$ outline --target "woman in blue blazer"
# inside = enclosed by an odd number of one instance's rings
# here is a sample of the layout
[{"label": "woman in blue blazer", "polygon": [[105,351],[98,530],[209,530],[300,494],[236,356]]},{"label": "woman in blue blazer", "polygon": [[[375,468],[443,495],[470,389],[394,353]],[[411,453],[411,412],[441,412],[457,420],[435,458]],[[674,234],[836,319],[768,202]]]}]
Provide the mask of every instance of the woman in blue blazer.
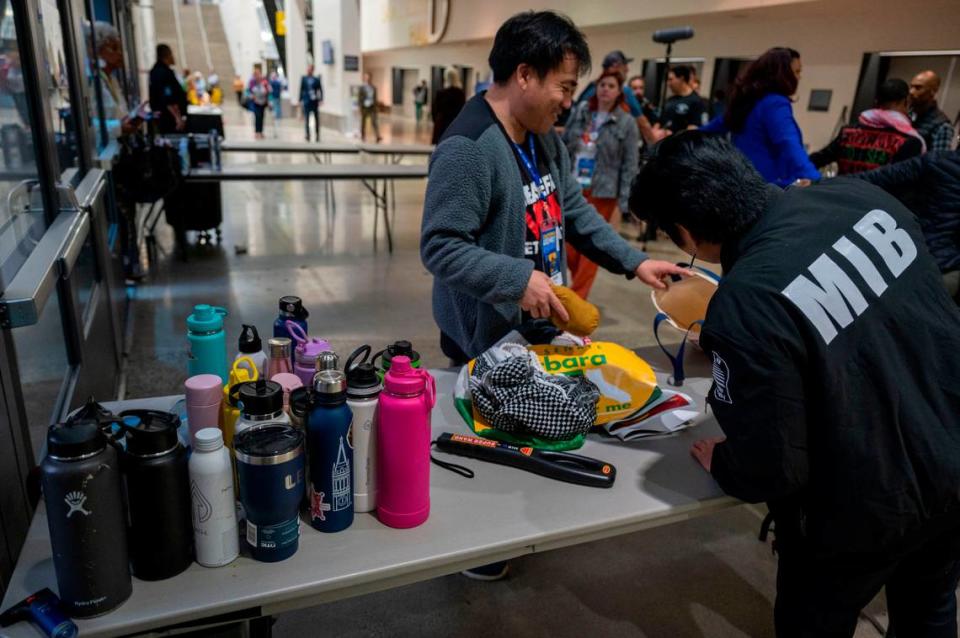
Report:
[{"label": "woman in blue blazer", "polygon": [[706,132],[731,133],[734,145],[750,159],[763,177],[769,182],[785,187],[799,180],[818,180],[821,176],[810,160],[803,145],[801,132],[793,116],[790,96],[796,93],[801,69],[800,54],[791,48],[776,47],[767,51],[747,68],[736,80],[725,115],[715,119],[700,129]]}]

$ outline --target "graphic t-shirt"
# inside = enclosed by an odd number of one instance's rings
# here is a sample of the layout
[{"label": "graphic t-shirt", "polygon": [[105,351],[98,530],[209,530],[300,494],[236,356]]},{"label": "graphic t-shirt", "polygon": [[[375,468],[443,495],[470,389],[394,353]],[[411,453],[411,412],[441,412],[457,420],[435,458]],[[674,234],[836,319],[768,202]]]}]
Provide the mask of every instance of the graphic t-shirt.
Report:
[{"label": "graphic t-shirt", "polygon": [[[523,194],[526,203],[525,220],[526,233],[525,240],[525,257],[533,261],[535,269],[551,275],[557,285],[564,284],[564,273],[561,266],[563,251],[563,216],[559,198],[556,192],[556,181],[544,159],[545,153],[533,135],[537,170],[541,178],[546,200],[541,199],[538,182],[531,176],[519,154],[514,151],[522,179]],[[528,159],[535,160],[530,155],[530,133],[522,148]],[[556,245],[555,250],[548,250],[553,244],[549,235],[551,227],[555,229]],[[543,255],[544,244],[549,248]]]},{"label": "graphic t-shirt", "polygon": [[704,101],[695,91],[694,92],[686,96],[673,96],[668,99],[665,105],[662,120],[664,127],[675,133],[685,130],[691,125],[698,127],[706,123],[704,119],[706,112]]}]

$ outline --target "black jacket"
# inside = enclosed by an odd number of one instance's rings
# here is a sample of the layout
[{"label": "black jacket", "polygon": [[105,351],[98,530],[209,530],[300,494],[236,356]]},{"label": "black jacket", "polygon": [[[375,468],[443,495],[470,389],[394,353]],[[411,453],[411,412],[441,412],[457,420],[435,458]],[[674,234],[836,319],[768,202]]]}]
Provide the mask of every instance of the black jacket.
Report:
[{"label": "black jacket", "polygon": [[931,523],[960,513],[960,312],[948,296],[913,215],[885,192],[856,180],[841,178],[805,189],[771,190],[766,212],[739,241],[724,244],[723,265],[725,276],[709,306],[700,344],[713,360],[714,382],[708,400],[728,440],[714,448],[712,473],[725,492],[748,502],[768,501],[773,512],[800,508],[806,536],[820,551],[838,553],[883,551],[909,541]]},{"label": "black jacket", "polygon": [[883,188],[899,199],[917,215],[928,247],[942,273],[960,269],[960,151],[946,151],[938,153],[932,153],[900,163],[857,175],[858,178],[866,180]]},{"label": "black jacket", "polygon": [[155,112],[159,112],[158,128],[161,133],[172,133],[176,131],[176,121],[168,109],[169,105],[178,105],[181,116],[187,117],[187,96],[173,70],[168,66],[158,61],[152,68],[149,75],[149,100],[151,109]]}]

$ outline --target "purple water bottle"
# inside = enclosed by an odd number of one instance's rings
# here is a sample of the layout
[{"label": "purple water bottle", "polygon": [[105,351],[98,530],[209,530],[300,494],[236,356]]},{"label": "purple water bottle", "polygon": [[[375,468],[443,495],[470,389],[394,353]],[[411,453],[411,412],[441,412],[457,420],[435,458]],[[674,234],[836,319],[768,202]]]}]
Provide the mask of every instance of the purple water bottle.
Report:
[{"label": "purple water bottle", "polygon": [[[302,299],[296,296],[284,296],[279,299],[279,314],[273,325],[273,337],[284,337],[293,340],[292,335],[288,332],[287,324],[291,321],[297,324],[302,330],[304,334],[308,334],[308,327],[306,319],[310,316],[308,312],[303,306]],[[293,355],[291,352],[291,366],[294,362]]]},{"label": "purple water bottle", "polygon": [[331,350],[330,344],[323,339],[311,338],[302,330],[298,324],[292,321],[288,321],[286,326],[288,331],[297,344],[294,350],[294,366],[293,371],[300,379],[304,386],[312,387],[313,378],[316,371],[316,359],[320,354]]}]

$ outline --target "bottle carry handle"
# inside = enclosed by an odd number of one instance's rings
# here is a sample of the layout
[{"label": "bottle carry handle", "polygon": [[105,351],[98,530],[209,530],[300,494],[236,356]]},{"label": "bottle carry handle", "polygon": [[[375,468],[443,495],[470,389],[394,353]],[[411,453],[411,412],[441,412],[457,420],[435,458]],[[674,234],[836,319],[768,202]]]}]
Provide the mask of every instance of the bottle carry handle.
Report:
[{"label": "bottle carry handle", "polygon": [[248,374],[252,376],[251,381],[255,381],[259,380],[259,372],[253,359],[248,356],[244,356],[236,359],[231,368],[233,376],[240,382],[240,370],[247,370]]},{"label": "bottle carry handle", "polygon": [[436,380],[427,370],[419,370],[421,375],[425,377],[426,383],[428,407],[431,411],[436,403]]},{"label": "bottle carry handle", "polygon": [[308,336],[301,326],[297,323],[291,320],[286,320],[285,326],[293,339],[299,344],[305,344],[308,340]]},{"label": "bottle carry handle", "polygon": [[[348,372],[355,367],[364,363],[366,363],[372,351],[371,345],[362,345],[349,355],[344,366],[344,372]],[[361,354],[364,355],[362,359],[356,362],[355,361]]]}]

